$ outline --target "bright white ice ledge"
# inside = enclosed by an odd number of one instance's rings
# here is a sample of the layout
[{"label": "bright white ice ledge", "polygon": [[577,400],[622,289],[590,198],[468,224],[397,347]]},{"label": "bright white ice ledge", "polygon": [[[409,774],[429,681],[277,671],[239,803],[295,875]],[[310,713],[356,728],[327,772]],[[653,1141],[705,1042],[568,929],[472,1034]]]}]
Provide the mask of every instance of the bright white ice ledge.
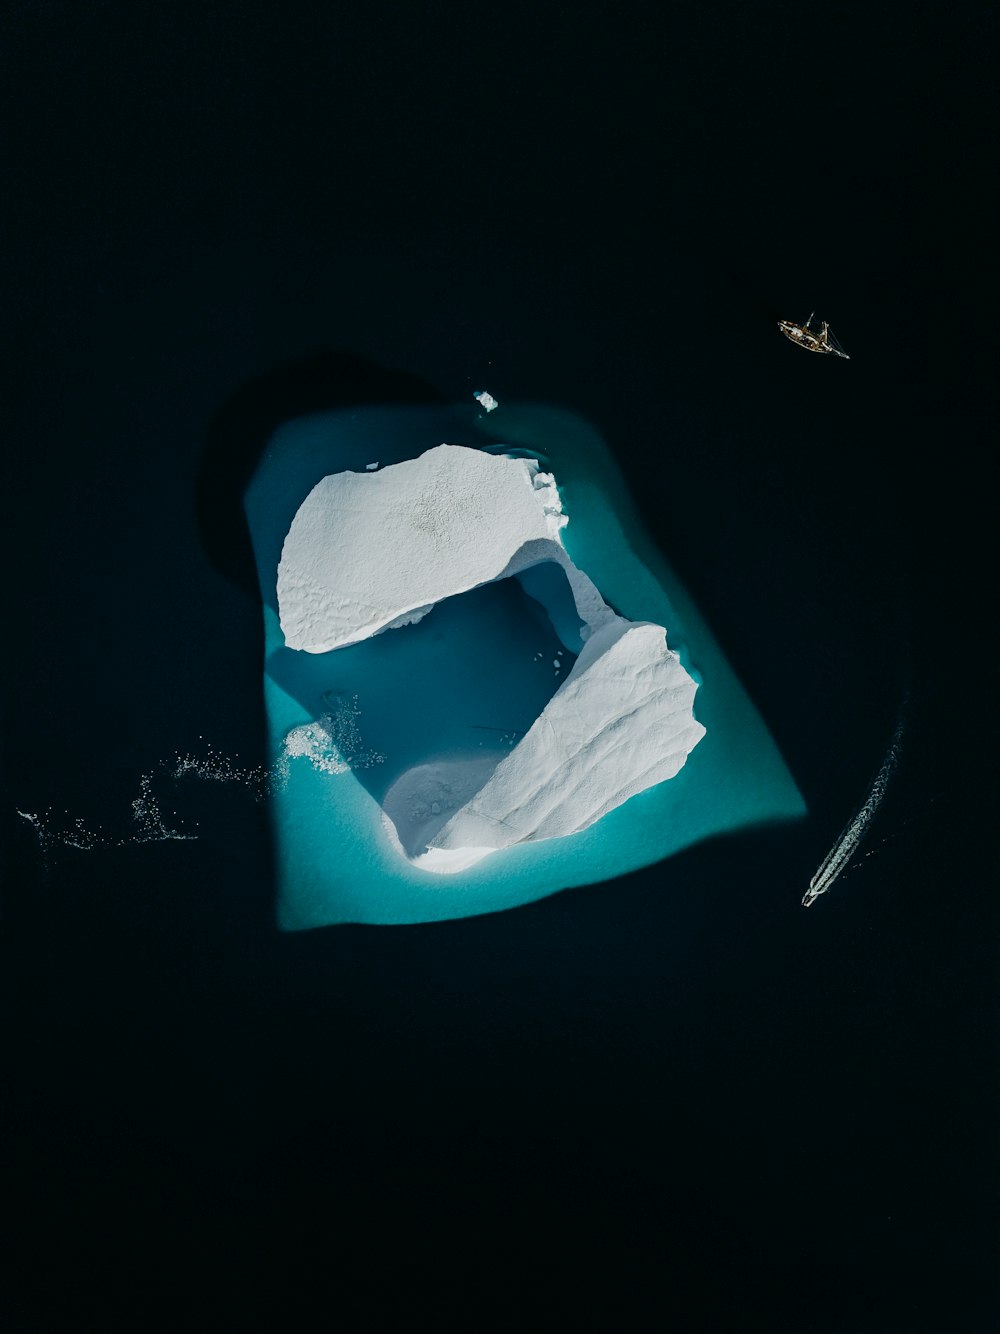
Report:
[{"label": "bright white ice ledge", "polygon": [[[322,654],[418,621],[443,599],[513,575],[545,607],[562,642],[579,656],[570,672],[516,747],[501,758],[440,757],[404,771],[385,795],[382,812],[388,833],[408,860],[430,872],[456,873],[498,850],[527,841],[562,837],[585,829],[632,796],[675,775],[706,730],[692,716],[696,684],[667,645],[665,627],[623,619],[607,605],[590,579],[573,564],[560,540],[566,520],[553,476],[539,471],[537,461],[442,444],[417,458],[374,472],[342,472],[325,478],[314,487],[296,514],[284,543],[277,582],[280,621],[287,647]],[[550,562],[563,569],[570,598],[561,599],[538,569]]]}]

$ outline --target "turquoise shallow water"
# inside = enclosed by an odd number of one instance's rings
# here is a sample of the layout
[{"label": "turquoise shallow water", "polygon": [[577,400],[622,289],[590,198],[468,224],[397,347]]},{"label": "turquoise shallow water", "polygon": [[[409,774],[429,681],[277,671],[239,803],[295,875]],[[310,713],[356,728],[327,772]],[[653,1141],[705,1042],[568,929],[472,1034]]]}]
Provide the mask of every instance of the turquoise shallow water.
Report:
[{"label": "turquoise shallow water", "polygon": [[[682,586],[643,532],[609,450],[585,421],[552,407],[514,406],[485,415],[480,408],[427,409],[369,408],[318,415],[288,423],[273,436],[244,497],[264,598],[265,664],[264,690],[272,763],[281,766],[287,734],[320,718],[339,743],[331,773],[302,758],[291,759],[273,803],[281,927],[292,930],[344,922],[409,923],[461,917],[509,908],[569,887],[612,879],[707,839],[754,825],[803,816],[804,802],[769,733]],[[502,756],[531,724],[573,663],[573,626],[556,617],[562,640],[540,606],[512,579],[440,603],[422,622],[331,654],[311,655],[286,649],[278,620],[275,585],[281,547],[294,513],[312,486],[328,473],[400,462],[444,442],[494,450],[499,442],[542,459],[555,475],[569,520],[562,537],[572,558],[623,616],[667,626],[668,642],[700,685],[694,711],[707,730],[678,776],[633,798],[580,834],[500,851],[465,871],[444,877],[414,868],[394,849],[383,827],[380,799],[401,771],[429,759]]]}]

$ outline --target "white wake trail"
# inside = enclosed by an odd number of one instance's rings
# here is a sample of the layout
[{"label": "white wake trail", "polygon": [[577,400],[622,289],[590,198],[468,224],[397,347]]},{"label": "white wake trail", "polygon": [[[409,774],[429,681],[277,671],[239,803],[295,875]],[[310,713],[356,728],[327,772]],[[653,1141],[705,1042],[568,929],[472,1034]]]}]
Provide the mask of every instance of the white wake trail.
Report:
[{"label": "white wake trail", "polygon": [[904,723],[902,708],[889,747],[863,804],[843,831],[813,876],[801,904],[808,908],[822,894],[828,891],[843,871],[859,846],[886,793],[889,784],[898,764]]}]

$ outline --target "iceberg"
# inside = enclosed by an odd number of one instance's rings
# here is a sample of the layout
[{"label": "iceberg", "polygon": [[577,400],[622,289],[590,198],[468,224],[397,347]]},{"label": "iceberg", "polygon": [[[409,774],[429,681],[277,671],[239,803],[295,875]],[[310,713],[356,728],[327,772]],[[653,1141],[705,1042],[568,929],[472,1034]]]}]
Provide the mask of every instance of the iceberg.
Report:
[{"label": "iceberg", "polygon": [[[382,806],[394,845],[414,863],[429,871],[455,874],[501,848],[579,833],[629,798],[675,775],[706,731],[692,713],[697,684],[668,648],[664,626],[628,621],[607,606],[594,584],[570,559],[559,536],[567,521],[553,474],[541,471],[537,461],[444,444],[371,475],[347,471],[325,477],[314,487],[293,518],[277,571],[279,621],[288,648],[321,655],[420,621],[442,600],[505,578],[524,576],[525,590],[542,604],[577,660],[553,696],[509,755],[487,754],[475,761],[447,756],[408,768],[388,790]],[[547,563],[563,573],[576,617],[565,617],[551,581],[529,576]]]},{"label": "iceberg", "polygon": [[722,834],[803,816],[805,805],[768,730],[679,580],[646,535],[606,443],[584,420],[558,408],[505,404],[487,416],[476,405],[356,406],[291,418],[273,432],[243,498],[261,588],[264,629],[263,696],[271,761],[285,776],[272,797],[278,922],[287,931],[351,922],[385,924],[440,921],[508,909],[572,887],[609,881]]}]

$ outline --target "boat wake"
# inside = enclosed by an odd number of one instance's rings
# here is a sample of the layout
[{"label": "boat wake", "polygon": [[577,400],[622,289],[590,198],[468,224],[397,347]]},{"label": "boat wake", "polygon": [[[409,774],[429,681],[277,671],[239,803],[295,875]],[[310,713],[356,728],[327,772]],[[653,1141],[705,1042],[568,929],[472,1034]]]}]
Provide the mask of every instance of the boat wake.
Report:
[{"label": "boat wake", "polygon": [[885,796],[898,764],[904,727],[904,710],[906,702],[904,697],[889,746],[863,804],[848,824],[816,871],[802,900],[802,906],[810,907],[820,895],[827,892],[846,868],[863,840],[874,817]]}]

